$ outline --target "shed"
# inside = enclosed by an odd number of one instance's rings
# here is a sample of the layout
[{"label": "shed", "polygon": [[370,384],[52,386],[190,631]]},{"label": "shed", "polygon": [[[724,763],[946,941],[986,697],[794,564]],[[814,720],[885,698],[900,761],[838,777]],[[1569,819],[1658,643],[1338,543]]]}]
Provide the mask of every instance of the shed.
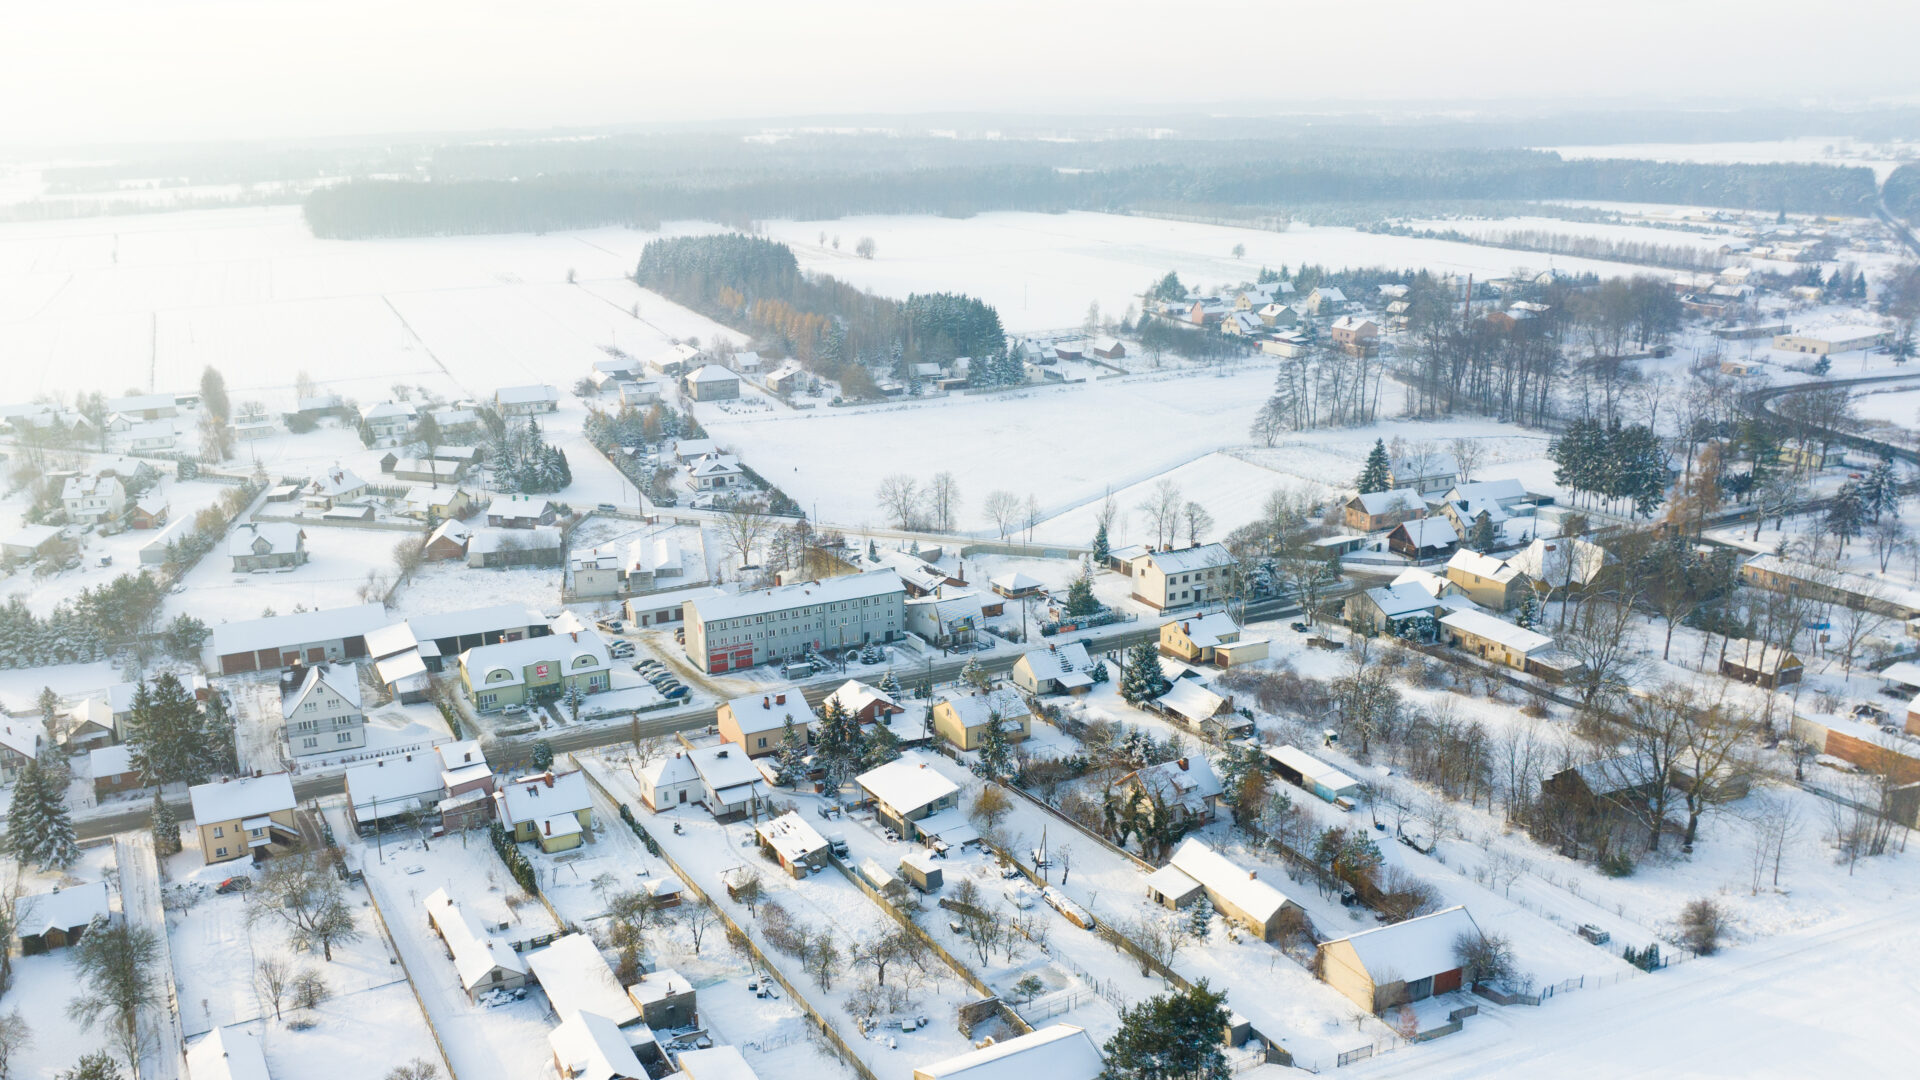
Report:
[{"label": "shed", "polygon": [[932,852],[921,851],[908,854],[901,859],[899,870],[902,877],[919,892],[928,894],[940,891],[943,886],[943,871],[939,861]]},{"label": "shed", "polygon": [[1319,969],[1323,980],[1366,1010],[1375,1014],[1394,1006],[1462,989],[1462,970],[1454,945],[1461,937],[1478,938],[1482,933],[1464,906],[1456,906],[1432,914],[1322,943],[1319,947]]},{"label": "shed", "polygon": [[106,882],[95,882],[21,898],[15,932],[24,955],[33,955],[74,944],[79,940],[96,919],[107,919],[112,914]]}]

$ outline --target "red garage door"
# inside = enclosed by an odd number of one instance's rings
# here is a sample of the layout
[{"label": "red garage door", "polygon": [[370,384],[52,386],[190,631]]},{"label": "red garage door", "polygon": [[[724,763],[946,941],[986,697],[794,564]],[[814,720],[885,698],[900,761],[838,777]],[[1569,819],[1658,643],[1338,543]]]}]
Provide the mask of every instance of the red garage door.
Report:
[{"label": "red garage door", "polygon": [[731,664],[734,669],[743,669],[753,667],[753,646],[748,646],[735,648],[732,653]]},{"label": "red garage door", "polygon": [[225,654],[221,658],[222,675],[231,675],[256,670],[253,653],[248,653]]},{"label": "red garage door", "polygon": [[719,673],[729,670],[729,654],[724,650],[710,653],[709,660],[709,673]]},{"label": "red garage door", "polygon": [[1439,973],[1433,977],[1433,994],[1437,995],[1460,990],[1462,983],[1462,970],[1458,968]]}]

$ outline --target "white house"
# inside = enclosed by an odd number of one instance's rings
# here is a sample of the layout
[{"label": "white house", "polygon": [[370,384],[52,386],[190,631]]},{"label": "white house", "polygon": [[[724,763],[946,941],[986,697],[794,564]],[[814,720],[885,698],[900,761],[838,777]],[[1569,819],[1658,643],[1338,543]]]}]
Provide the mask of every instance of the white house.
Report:
[{"label": "white house", "polygon": [[1080,693],[1092,688],[1094,663],[1089,657],[1084,645],[1078,642],[1048,644],[1047,648],[1024,653],[1015,663],[1010,678],[1016,686],[1029,694]]},{"label": "white house", "polygon": [[1073,1025],[1054,1024],[955,1057],[914,1068],[911,1080],[1097,1080],[1105,1068],[1100,1049],[1084,1029]]},{"label": "white house", "polygon": [[296,757],[335,753],[366,746],[365,722],[357,669],[351,664],[333,665],[323,663],[311,666],[297,688],[283,699],[283,716],[291,752]]},{"label": "white house", "polygon": [[62,505],[70,521],[78,523],[94,523],[116,519],[126,510],[127,498],[125,488],[118,476],[111,473],[75,476],[67,478],[62,488]]},{"label": "white house", "polygon": [[423,902],[430,925],[445,943],[463,988],[472,1000],[495,990],[513,990],[528,981],[528,968],[523,958],[504,942],[496,939],[472,913],[452,899],[443,887],[429,894]]},{"label": "white house", "polygon": [[495,394],[495,407],[501,416],[522,416],[556,411],[560,395],[553,386],[540,384],[499,388]]}]

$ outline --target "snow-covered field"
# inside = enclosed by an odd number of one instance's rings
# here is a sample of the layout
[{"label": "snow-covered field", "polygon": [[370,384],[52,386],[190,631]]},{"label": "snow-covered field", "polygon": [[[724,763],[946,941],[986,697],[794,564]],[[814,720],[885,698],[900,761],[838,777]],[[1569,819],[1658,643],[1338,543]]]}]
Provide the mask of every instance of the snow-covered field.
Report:
[{"label": "snow-covered field", "polygon": [[1874,170],[1876,180],[1882,180],[1902,162],[1915,156],[1912,144],[1880,144],[1860,141],[1848,136],[1826,137],[1809,136],[1782,140],[1708,143],[1630,143],[1539,148],[1560,154],[1564,159],[1629,159],[1716,164],[1806,163],[1866,167]]}]

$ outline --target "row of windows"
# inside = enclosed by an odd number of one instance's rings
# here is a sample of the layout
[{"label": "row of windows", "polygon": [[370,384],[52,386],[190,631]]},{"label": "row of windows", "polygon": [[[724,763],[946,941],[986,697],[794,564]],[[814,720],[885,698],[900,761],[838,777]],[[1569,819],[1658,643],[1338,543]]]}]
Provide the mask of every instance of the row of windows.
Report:
[{"label": "row of windows", "polygon": [[760,624],[770,621],[783,621],[830,612],[846,611],[856,607],[863,608],[893,603],[896,598],[865,598],[858,601],[848,601],[783,610],[776,613],[743,617],[729,620],[717,620],[709,624],[711,629],[732,629],[751,624]]}]

